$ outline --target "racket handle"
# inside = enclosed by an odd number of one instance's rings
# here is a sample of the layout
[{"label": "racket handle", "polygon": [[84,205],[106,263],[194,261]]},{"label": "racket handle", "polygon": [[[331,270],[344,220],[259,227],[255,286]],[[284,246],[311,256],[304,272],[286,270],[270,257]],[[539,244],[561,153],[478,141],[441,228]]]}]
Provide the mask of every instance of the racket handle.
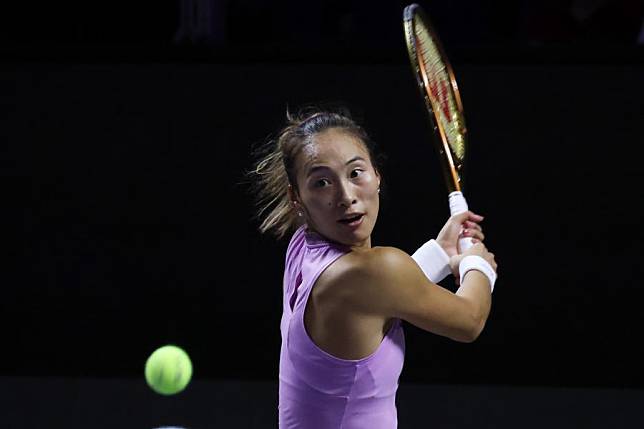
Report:
[{"label": "racket handle", "polygon": [[[449,201],[450,213],[452,216],[458,214],[468,211],[468,206],[464,196],[461,191],[455,191],[450,193],[448,197]],[[459,254],[473,246],[471,237],[461,237],[458,241]]]}]

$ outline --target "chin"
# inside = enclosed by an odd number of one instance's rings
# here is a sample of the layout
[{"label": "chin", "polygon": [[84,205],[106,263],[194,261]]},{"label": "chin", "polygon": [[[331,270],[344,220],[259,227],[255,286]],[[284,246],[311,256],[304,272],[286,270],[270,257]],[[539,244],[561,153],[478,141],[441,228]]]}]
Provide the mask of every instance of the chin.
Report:
[{"label": "chin", "polygon": [[370,218],[365,218],[363,223],[358,227],[353,229],[339,223],[335,224],[331,224],[327,223],[319,228],[313,227],[318,233],[330,240],[343,245],[352,247],[355,246],[360,246],[370,239],[371,233],[373,229],[373,225],[369,222]]},{"label": "chin", "polygon": [[338,242],[348,246],[357,246],[361,245],[369,239],[371,235],[371,228],[361,228],[360,230],[352,231],[343,231],[338,234]]}]

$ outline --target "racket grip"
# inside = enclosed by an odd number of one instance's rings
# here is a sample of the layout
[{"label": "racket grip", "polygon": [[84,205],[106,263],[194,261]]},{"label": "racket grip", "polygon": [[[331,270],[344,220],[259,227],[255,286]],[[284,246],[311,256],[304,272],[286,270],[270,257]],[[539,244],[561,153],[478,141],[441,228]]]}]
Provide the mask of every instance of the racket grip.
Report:
[{"label": "racket grip", "polygon": [[[449,201],[450,213],[452,216],[458,214],[468,211],[468,206],[465,198],[461,191],[455,191],[450,193],[448,197]],[[471,237],[459,237],[458,244],[459,254],[473,246]]]}]

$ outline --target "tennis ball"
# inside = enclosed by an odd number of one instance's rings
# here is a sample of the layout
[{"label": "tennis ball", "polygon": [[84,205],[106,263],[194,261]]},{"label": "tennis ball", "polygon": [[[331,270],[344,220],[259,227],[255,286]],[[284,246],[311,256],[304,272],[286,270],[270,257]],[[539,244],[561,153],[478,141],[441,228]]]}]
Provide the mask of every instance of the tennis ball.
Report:
[{"label": "tennis ball", "polygon": [[151,389],[160,394],[165,395],[172,395],[178,393],[184,389],[190,381],[192,374],[192,363],[187,353],[182,349],[173,345],[166,345],[155,350],[148,358],[145,365],[145,378]]}]

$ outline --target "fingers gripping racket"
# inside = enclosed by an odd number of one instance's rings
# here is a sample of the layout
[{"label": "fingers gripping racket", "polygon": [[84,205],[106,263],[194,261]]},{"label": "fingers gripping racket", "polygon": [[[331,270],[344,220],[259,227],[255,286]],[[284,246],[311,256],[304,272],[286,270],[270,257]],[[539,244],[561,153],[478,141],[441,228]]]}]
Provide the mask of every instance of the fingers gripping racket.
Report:
[{"label": "fingers gripping racket", "polygon": [[[409,58],[436,137],[435,142],[449,194],[448,198],[451,216],[468,210],[468,206],[462,192],[462,178],[466,146],[466,130],[462,105],[459,92],[452,68],[436,34],[422,8],[415,3],[405,7],[403,15],[404,29]],[[461,252],[472,246],[472,240],[468,237],[460,237],[459,248]]]}]

